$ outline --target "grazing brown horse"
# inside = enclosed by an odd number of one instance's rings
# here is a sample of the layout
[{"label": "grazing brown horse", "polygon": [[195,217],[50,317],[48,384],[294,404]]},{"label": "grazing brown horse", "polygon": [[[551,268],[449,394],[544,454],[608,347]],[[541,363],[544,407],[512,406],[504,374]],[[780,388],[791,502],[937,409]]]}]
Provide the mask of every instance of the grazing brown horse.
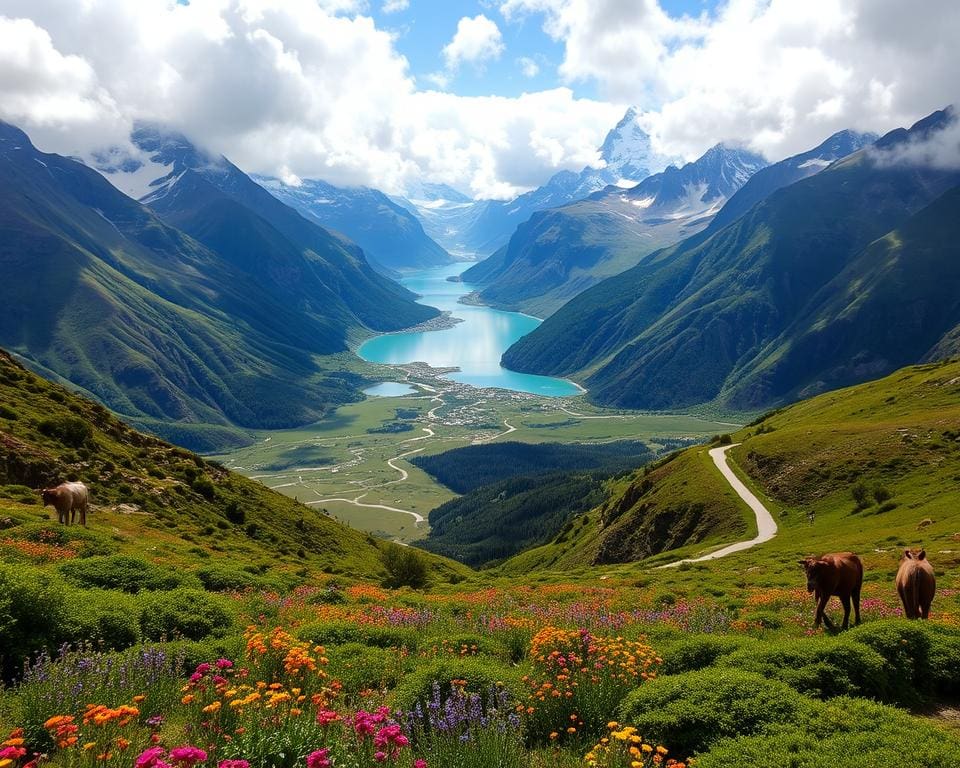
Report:
[{"label": "grazing brown horse", "polygon": [[909,619],[927,619],[929,615],[929,610],[935,594],[936,584],[934,571],[926,556],[925,550],[921,549],[918,554],[907,548],[903,553],[896,577],[896,585],[904,610],[904,615]]},{"label": "grazing brown horse", "polygon": [[820,557],[807,557],[799,562],[806,572],[808,592],[814,593],[817,603],[815,618],[815,628],[819,628],[822,621],[830,629],[834,629],[834,625],[824,611],[831,596],[837,595],[843,604],[844,614],[842,629],[848,629],[851,603],[852,598],[855,614],[855,624],[860,625],[860,596],[863,578],[863,565],[858,556],[850,552],[843,552],[824,555]]},{"label": "grazing brown horse", "polygon": [[41,493],[44,506],[51,505],[57,510],[59,522],[63,524],[71,524],[76,521],[76,516],[79,511],[81,525],[86,526],[86,517],[88,506],[89,495],[87,487],[81,482],[65,482],[53,488],[43,489]]}]

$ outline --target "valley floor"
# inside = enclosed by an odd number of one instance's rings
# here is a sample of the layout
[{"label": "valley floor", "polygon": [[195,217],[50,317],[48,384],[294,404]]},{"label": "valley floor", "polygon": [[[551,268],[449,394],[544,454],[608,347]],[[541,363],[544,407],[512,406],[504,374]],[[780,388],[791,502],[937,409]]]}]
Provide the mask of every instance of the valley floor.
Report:
[{"label": "valley floor", "polygon": [[445,370],[414,364],[375,367],[379,375],[412,385],[417,393],[398,397],[374,397],[339,408],[335,416],[310,426],[292,430],[258,432],[255,444],[215,457],[228,467],[318,509],[355,528],[406,543],[425,537],[428,532],[427,512],[456,495],[407,461],[412,456],[437,453],[459,447],[506,440],[529,442],[606,442],[639,439],[657,446],[658,439],[698,441],[738,425],[697,416],[597,409],[580,397],[556,398],[492,388],[481,389],[444,379]]}]

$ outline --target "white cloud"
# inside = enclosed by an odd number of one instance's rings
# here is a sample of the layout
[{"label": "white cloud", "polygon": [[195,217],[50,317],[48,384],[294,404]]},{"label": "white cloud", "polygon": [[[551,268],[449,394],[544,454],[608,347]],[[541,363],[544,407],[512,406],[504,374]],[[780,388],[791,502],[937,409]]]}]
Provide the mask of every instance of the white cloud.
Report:
[{"label": "white cloud", "polygon": [[692,157],[719,140],[741,141],[775,159],[809,148],[832,132],[847,127],[883,131],[903,125],[960,97],[960,61],[955,42],[960,36],[960,4],[953,0],[927,0],[921,4],[888,0],[727,0],[713,17],[671,18],[656,0],[501,0],[501,11],[507,21],[542,13],[544,31],[565,45],[560,73],[568,82],[596,81],[605,97],[645,106],[644,120],[664,151]]},{"label": "white cloud", "polygon": [[331,13],[313,0],[194,0],[187,6],[160,0],[85,0],[3,0],[4,12],[20,20],[4,19],[0,29],[0,117],[21,125],[43,150],[81,155],[124,138],[137,118],[165,122],[212,150],[222,152],[246,170],[287,177],[320,178],[339,184],[366,184],[399,193],[408,181],[425,175],[483,196],[509,196],[539,183],[561,168],[578,169],[590,161],[607,128],[619,117],[620,107],[575,96],[566,88],[512,98],[468,98],[417,89],[405,58],[397,53],[393,36],[366,17]]},{"label": "white cloud", "polygon": [[910,141],[898,143],[888,148],[877,148],[871,153],[876,162],[887,165],[934,168],[953,171],[960,170],[960,123],[955,110],[951,110],[950,119],[944,127],[913,137]]},{"label": "white cloud", "polygon": [[[571,84],[595,82],[604,100],[577,98],[567,86],[511,98],[464,97],[425,88],[448,88],[454,73],[445,69],[418,85],[392,34],[361,13],[379,0],[192,0],[187,6],[166,0],[0,0],[0,117],[24,127],[42,149],[77,155],[122,139],[136,119],[164,121],[251,171],[288,177],[323,178],[338,184],[370,184],[394,193],[421,175],[484,196],[506,197],[542,182],[558,169],[578,169],[597,160],[595,149],[629,102],[643,106],[642,123],[654,132],[658,150],[692,157],[719,140],[742,140],[774,159],[811,147],[840,127],[886,131],[960,98],[960,60],[953,41],[960,39],[960,2],[929,0],[913,7],[899,0],[728,0],[713,17],[673,19],[653,0],[497,0],[508,24],[530,15],[564,46],[561,76]],[[479,64],[504,50],[499,28],[489,22],[452,39],[449,60],[460,66]]]},{"label": "white cloud", "polygon": [[487,60],[498,58],[504,49],[501,32],[496,23],[481,13],[472,18],[464,16],[459,20],[456,31],[451,41],[441,51],[448,70],[454,71],[464,62],[478,65]]},{"label": "white cloud", "polygon": [[518,64],[524,77],[531,78],[536,77],[540,71],[540,66],[534,59],[527,57],[520,57],[517,61]]},{"label": "white cloud", "polygon": [[382,6],[382,12],[387,14],[400,12],[409,8],[409,0],[385,0]]}]

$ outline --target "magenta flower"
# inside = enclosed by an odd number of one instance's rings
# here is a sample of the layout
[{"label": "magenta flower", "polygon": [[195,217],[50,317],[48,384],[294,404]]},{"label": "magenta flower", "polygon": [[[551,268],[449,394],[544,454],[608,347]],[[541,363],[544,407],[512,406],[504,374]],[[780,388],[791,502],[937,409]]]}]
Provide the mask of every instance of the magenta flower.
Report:
[{"label": "magenta flower", "polygon": [[414,763],[414,768],[427,768],[427,760],[420,758],[422,759],[417,759]]},{"label": "magenta flower", "polygon": [[134,764],[136,768],[157,768],[161,758],[165,755],[165,748],[156,746],[144,750],[136,759]]},{"label": "magenta flower", "polygon": [[330,749],[326,748],[318,749],[306,757],[306,762],[307,768],[331,768],[332,763],[328,757]]},{"label": "magenta flower", "polygon": [[207,761],[207,753],[203,750],[193,746],[184,745],[170,750],[169,756],[172,762],[184,768],[191,768],[191,766]]},{"label": "magenta flower", "polygon": [[217,768],[250,768],[250,765],[248,761],[241,759],[227,759],[219,762]]},{"label": "magenta flower", "polygon": [[225,658],[221,658],[216,661],[216,667],[221,670],[233,668],[234,664],[231,660]]}]

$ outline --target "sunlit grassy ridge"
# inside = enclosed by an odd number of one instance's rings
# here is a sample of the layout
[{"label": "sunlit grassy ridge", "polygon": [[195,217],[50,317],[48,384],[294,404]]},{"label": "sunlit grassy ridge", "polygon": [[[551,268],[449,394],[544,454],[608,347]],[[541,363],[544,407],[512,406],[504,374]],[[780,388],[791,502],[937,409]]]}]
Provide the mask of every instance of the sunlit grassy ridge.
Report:
[{"label": "sunlit grassy ridge", "polygon": [[[342,526],[311,509],[191,453],[131,429],[104,408],[30,373],[4,353],[0,354],[0,520],[4,520],[0,548],[4,561],[19,562],[16,554],[21,542],[40,538],[47,527],[60,536],[78,536],[107,553],[137,553],[166,564],[193,571],[202,563],[219,562],[282,573],[323,571],[376,578],[384,573],[380,559],[385,543]],[[42,509],[35,489],[70,479],[82,480],[89,486],[95,511],[91,513],[89,533],[76,528],[57,531],[51,508]],[[444,573],[466,572],[456,565],[442,565]]]}]

